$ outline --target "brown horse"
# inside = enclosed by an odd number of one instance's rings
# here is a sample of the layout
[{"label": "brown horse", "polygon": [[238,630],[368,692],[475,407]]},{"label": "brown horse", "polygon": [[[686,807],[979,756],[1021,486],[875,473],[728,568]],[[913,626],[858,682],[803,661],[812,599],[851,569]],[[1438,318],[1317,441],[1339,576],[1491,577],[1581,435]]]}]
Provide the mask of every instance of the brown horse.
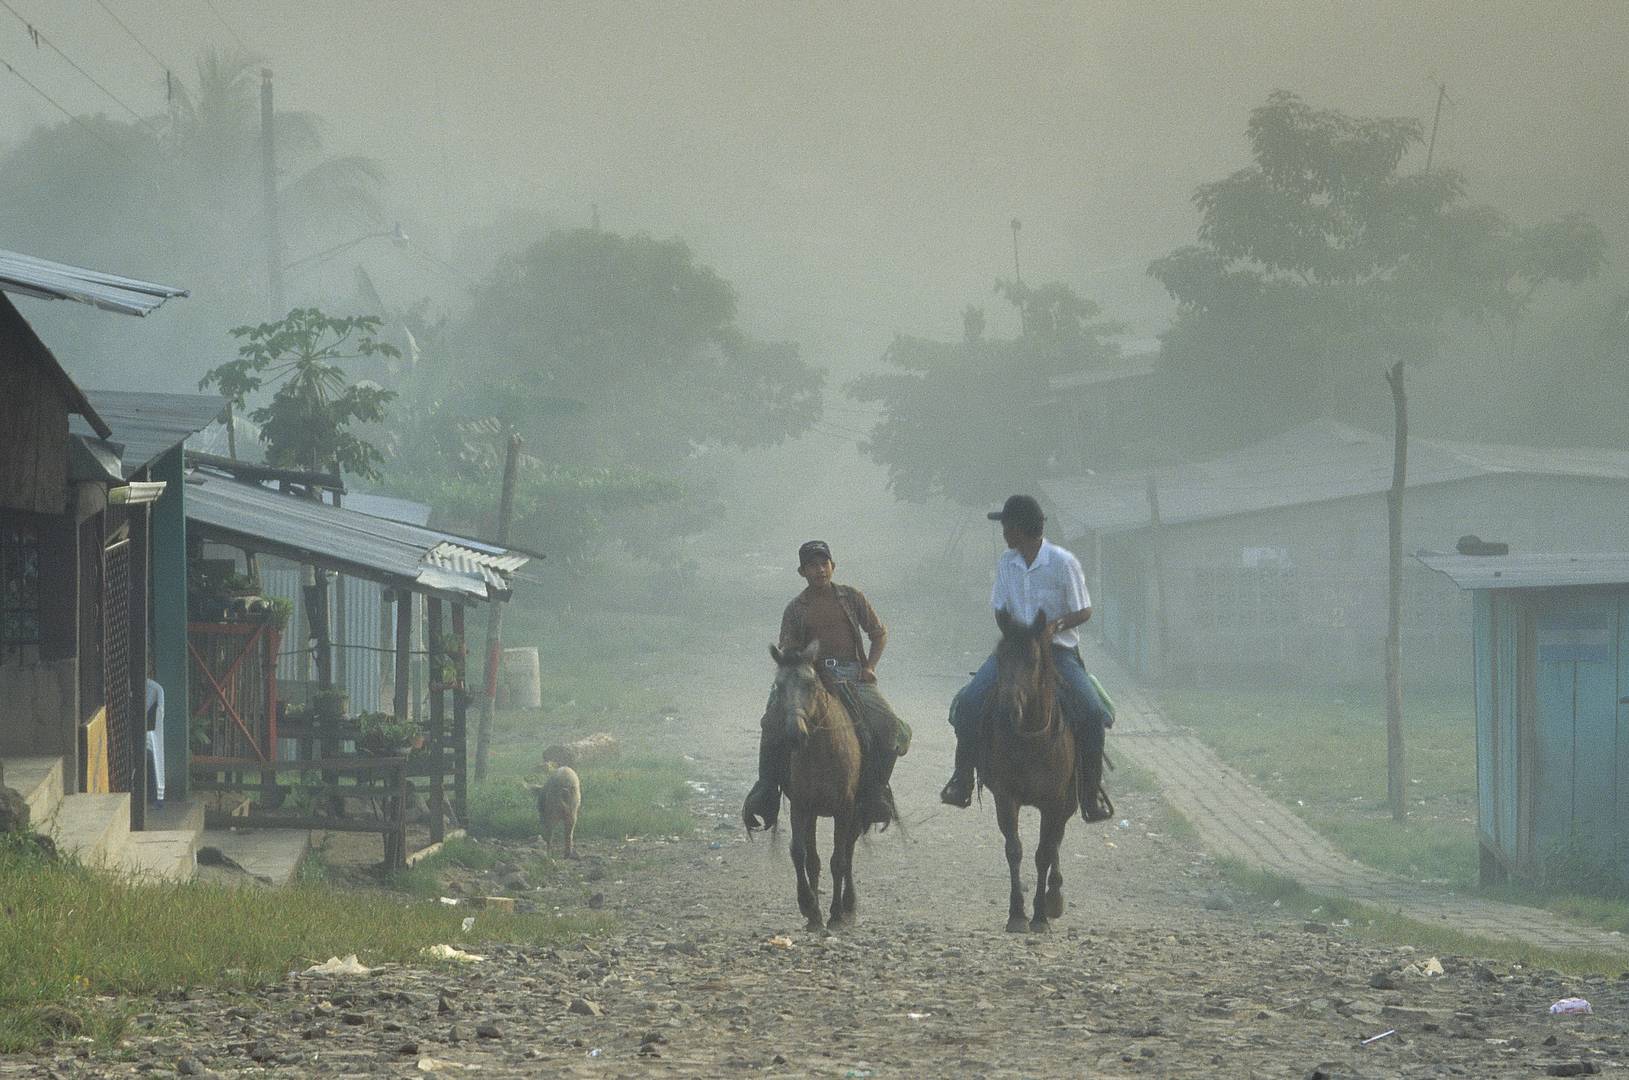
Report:
[{"label": "brown horse", "polygon": [[[1078,805],[1075,771],[1075,743],[1056,698],[1057,679],[1050,646],[1043,633],[1048,617],[1039,611],[1030,625],[1021,624],[1002,610],[996,613],[1001,636],[996,649],[997,678],[984,728],[987,747],[979,779],[993,793],[1011,879],[1008,932],[1045,932],[1064,909],[1059,851],[1068,821]],[[1035,854],[1037,879],[1033,918],[1027,924],[1020,875],[1022,844],[1017,831],[1021,806],[1033,806],[1041,812],[1040,832]]]},{"label": "brown horse", "polygon": [[796,873],[798,903],[810,929],[822,928],[819,894],[820,861],[816,847],[816,824],[819,817],[833,818],[833,843],[831,859],[832,895],[829,924],[835,928],[854,921],[856,908],[852,866],[854,847],[864,829],[857,800],[861,763],[861,747],[853,721],[841,701],[827,689],[814,670],[819,642],[812,642],[801,650],[783,652],[772,645],[769,650],[778,667],[774,690],[792,746],[785,790],[790,804],[792,831],[790,851]]}]

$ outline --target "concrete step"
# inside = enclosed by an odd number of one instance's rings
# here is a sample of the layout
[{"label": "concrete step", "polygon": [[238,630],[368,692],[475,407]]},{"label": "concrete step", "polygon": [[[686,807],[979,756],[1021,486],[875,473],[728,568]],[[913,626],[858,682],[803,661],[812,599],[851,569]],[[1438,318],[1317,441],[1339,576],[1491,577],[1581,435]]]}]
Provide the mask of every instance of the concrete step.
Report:
[{"label": "concrete step", "polygon": [[130,809],[128,792],[104,794],[74,794],[63,797],[55,813],[50,834],[62,853],[75,855],[83,865],[102,868],[117,868],[119,852],[130,834],[129,823]]},{"label": "concrete step", "polygon": [[44,831],[64,796],[62,759],[58,757],[15,757],[4,760],[4,783],[22,794],[30,809],[30,822],[35,831]]},{"label": "concrete step", "polygon": [[144,818],[147,831],[191,831],[200,834],[204,828],[206,806],[202,799],[169,799],[157,808],[149,807]]},{"label": "concrete step", "polygon": [[202,834],[199,846],[215,848],[226,858],[241,867],[242,871],[210,865],[200,876],[212,881],[254,883],[282,886],[292,882],[309,847],[310,833],[304,830],[263,829],[253,830],[223,829],[207,829]]},{"label": "concrete step", "polygon": [[149,830],[129,833],[117,854],[116,870],[131,876],[148,880],[191,881],[196,873],[196,854],[202,830]]}]

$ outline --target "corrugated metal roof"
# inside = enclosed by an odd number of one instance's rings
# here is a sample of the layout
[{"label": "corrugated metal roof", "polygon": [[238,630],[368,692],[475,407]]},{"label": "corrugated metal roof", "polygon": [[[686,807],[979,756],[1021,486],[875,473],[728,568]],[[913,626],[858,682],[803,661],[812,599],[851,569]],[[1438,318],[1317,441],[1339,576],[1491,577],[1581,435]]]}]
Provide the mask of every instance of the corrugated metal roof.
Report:
[{"label": "corrugated metal roof", "polygon": [[1514,554],[1502,556],[1470,556],[1448,553],[1421,552],[1415,557],[1424,565],[1447,576],[1462,589],[1536,588],[1589,585],[1629,585],[1629,552],[1574,554]]},{"label": "corrugated metal roof", "polygon": [[427,526],[432,510],[431,506],[404,498],[366,493],[348,492],[343,497],[343,507],[366,514],[419,526]]},{"label": "corrugated metal roof", "polygon": [[[1384,492],[1392,485],[1392,438],[1328,420],[1316,420],[1265,441],[1207,462],[1093,477],[1045,480],[1040,483],[1066,533],[1074,536],[1090,530],[1113,531],[1143,527],[1150,521],[1146,485],[1151,471],[1157,480],[1162,523],[1177,524]],[[1556,449],[1474,444],[1418,438],[1409,439],[1408,488],[1413,488],[1495,474],[1561,476],[1629,481],[1629,452],[1600,449]]]},{"label": "corrugated metal roof", "polygon": [[[213,396],[90,390],[85,392],[87,399],[112,430],[111,440],[121,445],[124,476],[128,477],[212,422],[223,410],[223,400]],[[89,424],[77,417],[70,417],[70,430],[76,434],[90,434]]]},{"label": "corrugated metal roof", "polygon": [[1106,368],[1076,372],[1051,378],[1049,384],[1052,390],[1063,390],[1078,389],[1127,379],[1146,378],[1156,374],[1156,363],[1152,359],[1127,363],[1122,363]]},{"label": "corrugated metal roof", "polygon": [[0,290],[47,299],[70,299],[108,310],[145,317],[169,298],[189,296],[188,290],[165,285],[113,275],[0,249]]},{"label": "corrugated metal roof", "polygon": [[202,472],[191,473],[186,503],[188,520],[245,540],[259,540],[282,553],[304,553],[363,576],[382,577],[443,592],[483,598],[508,594],[508,564],[522,565],[527,559],[500,551],[502,566],[495,563],[500,557],[450,541],[445,534],[241,482]]}]

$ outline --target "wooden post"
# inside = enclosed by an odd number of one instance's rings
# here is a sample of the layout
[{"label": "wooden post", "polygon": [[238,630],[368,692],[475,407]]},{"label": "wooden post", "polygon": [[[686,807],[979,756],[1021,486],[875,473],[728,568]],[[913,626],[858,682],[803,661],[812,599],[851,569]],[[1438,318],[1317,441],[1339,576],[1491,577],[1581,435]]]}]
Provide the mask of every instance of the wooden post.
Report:
[{"label": "wooden post", "polygon": [[409,695],[409,682],[411,663],[412,613],[412,593],[405,589],[394,590],[396,610],[395,615],[395,644],[393,714],[398,721],[408,719]]},{"label": "wooden post", "polygon": [[130,559],[128,585],[129,592],[126,633],[130,729],[128,735],[131,740],[131,775],[127,778],[130,795],[130,828],[134,831],[144,831],[148,792],[146,704],[148,601],[151,591],[148,569],[150,554],[148,505],[136,505],[129,508]]},{"label": "wooden post", "polygon": [[[494,597],[490,602],[486,643],[486,671],[477,734],[475,776],[478,781],[486,777],[491,724],[495,703],[497,680],[502,657],[501,637],[504,603]],[[518,434],[512,434],[509,440],[502,482],[496,539],[498,546],[506,545],[511,522],[516,473],[522,440]]]},{"label": "wooden post", "polygon": [[467,743],[467,711],[468,695],[466,687],[467,665],[467,648],[465,638],[465,605],[456,602],[451,608],[452,634],[455,643],[452,655],[455,674],[453,698],[454,790],[454,811],[459,827],[467,827],[468,762]]},{"label": "wooden post", "polygon": [[426,746],[432,753],[431,790],[431,842],[441,842],[445,835],[445,815],[446,809],[443,764],[447,741],[445,736],[444,693],[441,681],[441,671],[445,656],[442,629],[442,605],[438,598],[427,596],[429,708],[429,718],[426,730]]},{"label": "wooden post", "polygon": [[1401,668],[1400,626],[1402,589],[1402,523],[1407,453],[1407,419],[1403,364],[1400,360],[1384,373],[1394,403],[1394,461],[1392,483],[1387,499],[1389,560],[1388,627],[1385,645],[1385,666],[1387,721],[1388,798],[1394,820],[1401,822],[1407,817],[1404,745],[1402,729],[1403,703]]},{"label": "wooden post", "polygon": [[1156,475],[1151,471],[1147,479],[1146,491],[1150,514],[1150,555],[1154,587],[1156,647],[1152,674],[1158,678],[1167,671],[1170,649],[1158,491]]}]

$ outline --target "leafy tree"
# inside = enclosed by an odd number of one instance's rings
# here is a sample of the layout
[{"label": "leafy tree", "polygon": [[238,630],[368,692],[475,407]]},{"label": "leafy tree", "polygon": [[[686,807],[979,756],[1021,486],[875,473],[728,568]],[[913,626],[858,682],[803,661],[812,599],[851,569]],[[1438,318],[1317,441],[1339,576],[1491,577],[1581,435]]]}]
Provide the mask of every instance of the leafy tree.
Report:
[{"label": "leafy tree", "polygon": [[369,382],[348,383],[341,361],[363,357],[399,357],[399,350],[375,337],[382,320],[374,316],[330,317],[315,309],[295,309],[281,321],[235,327],[230,334],[244,341],[237,358],[209,371],[199,383],[200,390],[215,386],[239,410],[250,395],[269,385],[276,387],[269,402],[249,414],[259,426],[268,464],[316,472],[335,467],[366,478],[378,479],[383,456],[375,446],[348,430],[353,423],[377,423],[385,419],[385,407],[397,394]]},{"label": "leafy tree", "polygon": [[667,473],[705,448],[771,446],[806,429],[820,417],[823,374],[803,361],[794,344],[758,341],[737,327],[735,290],[710,268],[697,263],[685,243],[581,229],[555,232],[500,265],[477,293],[473,306],[451,331],[452,349],[464,360],[441,371],[431,395],[449,403],[452,414],[463,417],[493,416],[525,436],[530,451],[549,461],[596,467],[620,466]]},{"label": "leafy tree", "polygon": [[1194,198],[1202,216],[1197,241],[1153,262],[1149,270],[1179,303],[1177,318],[1162,340],[1161,379],[1174,430],[1194,449],[1215,449],[1283,429],[1319,413],[1365,419],[1364,401],[1382,409],[1385,396],[1374,392],[1376,370],[1399,359],[1415,362],[1429,358],[1446,319],[1500,320],[1512,332],[1537,292],[1551,282],[1577,283],[1598,273],[1605,249],[1598,228],[1577,216],[1518,230],[1494,209],[1466,203],[1463,178],[1448,170],[1423,174],[1403,171],[1404,158],[1422,139],[1422,126],[1413,118],[1357,118],[1313,107],[1281,90],[1252,112],[1247,131],[1253,163],[1223,179],[1200,186]]},{"label": "leafy tree", "polygon": [[882,357],[889,371],[857,378],[846,387],[850,397],[882,406],[884,417],[872,430],[863,450],[888,470],[890,488],[901,499],[918,502],[941,496],[966,505],[979,505],[1001,497],[1047,472],[1049,461],[1074,456],[1076,434],[1056,410],[1049,408],[1054,377],[1106,366],[1119,355],[1112,338],[1122,327],[1100,319],[1099,307],[1058,282],[1034,288],[998,280],[996,292],[1024,312],[1025,335],[1008,341],[987,339],[983,311],[970,307],[963,312],[964,340],[945,342],[900,335]]}]

